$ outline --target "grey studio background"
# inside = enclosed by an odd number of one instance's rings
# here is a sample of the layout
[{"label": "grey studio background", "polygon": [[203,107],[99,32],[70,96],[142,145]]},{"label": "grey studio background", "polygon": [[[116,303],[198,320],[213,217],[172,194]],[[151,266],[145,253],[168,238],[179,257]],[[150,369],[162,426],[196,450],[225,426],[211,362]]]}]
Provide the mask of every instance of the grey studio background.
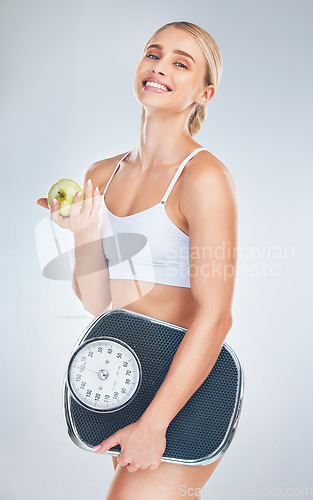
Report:
[{"label": "grey studio background", "polygon": [[64,375],[73,345],[91,320],[72,290],[70,281],[50,280],[43,276],[36,241],[36,227],[49,213],[34,202],[57,180],[66,176],[80,183],[85,170],[92,162],[128,151],[137,144],[141,111],[132,91],[134,73],[148,37],[166,22],[186,20],[199,24],[214,37],[222,52],[224,69],[218,92],[209,104],[206,123],[195,139],[214,154],[231,170],[238,187],[239,228],[238,239],[239,254],[233,309],[234,322],[226,340],[239,356],[245,371],[245,397],[237,434],[220,464],[202,491],[202,499],[241,497],[247,498],[312,495],[312,457],[312,411],[311,372],[312,327],[309,303],[311,289],[312,231],[310,195],[312,181],[311,146],[312,88],[312,1],[241,1],[209,0],[186,2],[161,0],[154,4],[89,0],[19,1],[1,1],[1,169],[2,233],[1,252],[2,275],[1,284],[2,325],[1,372],[1,500],[103,499],[113,476],[111,456],[88,453],[76,447],[68,437],[63,412],[62,389]]}]

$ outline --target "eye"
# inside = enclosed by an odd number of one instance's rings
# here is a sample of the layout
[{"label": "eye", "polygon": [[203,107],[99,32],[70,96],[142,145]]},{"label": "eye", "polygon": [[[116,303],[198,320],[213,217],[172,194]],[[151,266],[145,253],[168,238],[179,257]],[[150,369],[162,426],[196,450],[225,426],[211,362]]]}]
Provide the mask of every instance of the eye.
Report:
[{"label": "eye", "polygon": [[[149,53],[151,54],[146,54],[146,56],[144,57],[150,58],[150,57],[158,59],[158,56],[154,54],[153,54]],[[188,69],[186,65],[180,62],[178,62],[174,63],[182,66],[178,66],[180,67],[184,67],[182,68]]]},{"label": "eye", "polygon": [[189,68],[185,67],[187,66],[182,63],[178,62],[177,64],[181,64],[182,65],[179,67],[183,67],[187,69]]}]

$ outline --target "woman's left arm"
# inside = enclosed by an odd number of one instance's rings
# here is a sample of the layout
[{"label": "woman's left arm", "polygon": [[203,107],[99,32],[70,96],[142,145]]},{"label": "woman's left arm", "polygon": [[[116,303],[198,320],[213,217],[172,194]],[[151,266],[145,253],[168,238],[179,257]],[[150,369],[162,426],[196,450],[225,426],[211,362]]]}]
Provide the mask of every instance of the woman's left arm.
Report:
[{"label": "woman's left arm", "polygon": [[99,448],[100,453],[119,443],[124,444],[124,450],[118,458],[119,465],[128,465],[128,471],[135,471],[139,468],[155,468],[160,464],[166,443],[165,436],[166,430],[171,421],[208,376],[217,360],[226,336],[232,325],[232,316],[231,309],[235,278],[237,235],[237,221],[236,188],[235,183],[228,169],[219,162],[213,165],[204,161],[195,165],[186,171],[182,181],[180,210],[187,220],[189,228],[190,283],[192,294],[197,306],[195,318],[185,335],[177,350],[164,380],[152,401],[138,421],[122,429],[103,442]]},{"label": "woman's left arm", "polygon": [[185,173],[182,183],[181,203],[180,208],[188,223],[189,230],[190,279],[191,291],[197,306],[195,318],[185,335],[176,352],[167,375],[154,398],[140,419],[140,424],[153,429],[166,429],[171,421],[208,376],[217,360],[226,336],[232,325],[232,314],[231,310],[235,279],[237,238],[237,220],[236,185],[228,169],[222,164],[212,165],[200,162]]}]

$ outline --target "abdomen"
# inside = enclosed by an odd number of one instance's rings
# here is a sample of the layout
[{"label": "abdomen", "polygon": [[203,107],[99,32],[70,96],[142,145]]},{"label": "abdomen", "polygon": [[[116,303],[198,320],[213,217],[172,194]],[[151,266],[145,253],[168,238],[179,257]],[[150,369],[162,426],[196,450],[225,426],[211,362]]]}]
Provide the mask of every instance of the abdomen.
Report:
[{"label": "abdomen", "polygon": [[165,285],[142,281],[131,280],[110,279],[110,286],[112,301],[112,309],[122,308],[143,314],[188,328],[193,320],[196,310],[196,304],[193,298],[190,288]]}]

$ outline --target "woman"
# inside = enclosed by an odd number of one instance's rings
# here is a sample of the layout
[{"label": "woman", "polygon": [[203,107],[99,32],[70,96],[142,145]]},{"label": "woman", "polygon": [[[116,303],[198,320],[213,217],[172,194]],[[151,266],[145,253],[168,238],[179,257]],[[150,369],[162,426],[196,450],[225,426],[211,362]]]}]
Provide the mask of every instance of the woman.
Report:
[{"label": "woman", "polygon": [[[207,377],[216,362],[226,336],[232,325],[231,306],[234,286],[236,234],[237,230],[236,187],[230,171],[215,157],[192,138],[199,130],[206,114],[206,105],[214,96],[222,71],[222,59],[217,45],[206,31],[189,22],[173,22],[162,27],[149,39],[135,74],[134,93],[142,108],[138,146],[129,152],[91,164],[84,176],[84,201],[81,209],[81,195],[76,194],[69,218],[59,216],[57,203],[51,207],[51,219],[61,227],[70,229],[74,233],[75,249],[75,266],[73,276],[73,288],[87,311],[95,315],[120,307],[183,326],[188,330],[178,349],[164,382],[140,420],[122,429],[99,444],[97,453],[103,453],[117,444],[121,445],[121,454],[113,459],[115,474],[105,500],[177,499],[188,493],[188,498],[199,498],[200,491],[214,471],[222,457],[207,466],[194,466],[160,462],[166,443],[165,433],[170,422]],[[113,232],[146,234],[151,258],[143,251],[140,259],[133,256],[134,266],[117,265],[105,260],[103,242],[108,234],[109,221]],[[42,198],[37,202],[47,208],[47,200]],[[94,263],[93,272],[88,271],[88,262]],[[227,253],[219,252],[227,245]]]}]

